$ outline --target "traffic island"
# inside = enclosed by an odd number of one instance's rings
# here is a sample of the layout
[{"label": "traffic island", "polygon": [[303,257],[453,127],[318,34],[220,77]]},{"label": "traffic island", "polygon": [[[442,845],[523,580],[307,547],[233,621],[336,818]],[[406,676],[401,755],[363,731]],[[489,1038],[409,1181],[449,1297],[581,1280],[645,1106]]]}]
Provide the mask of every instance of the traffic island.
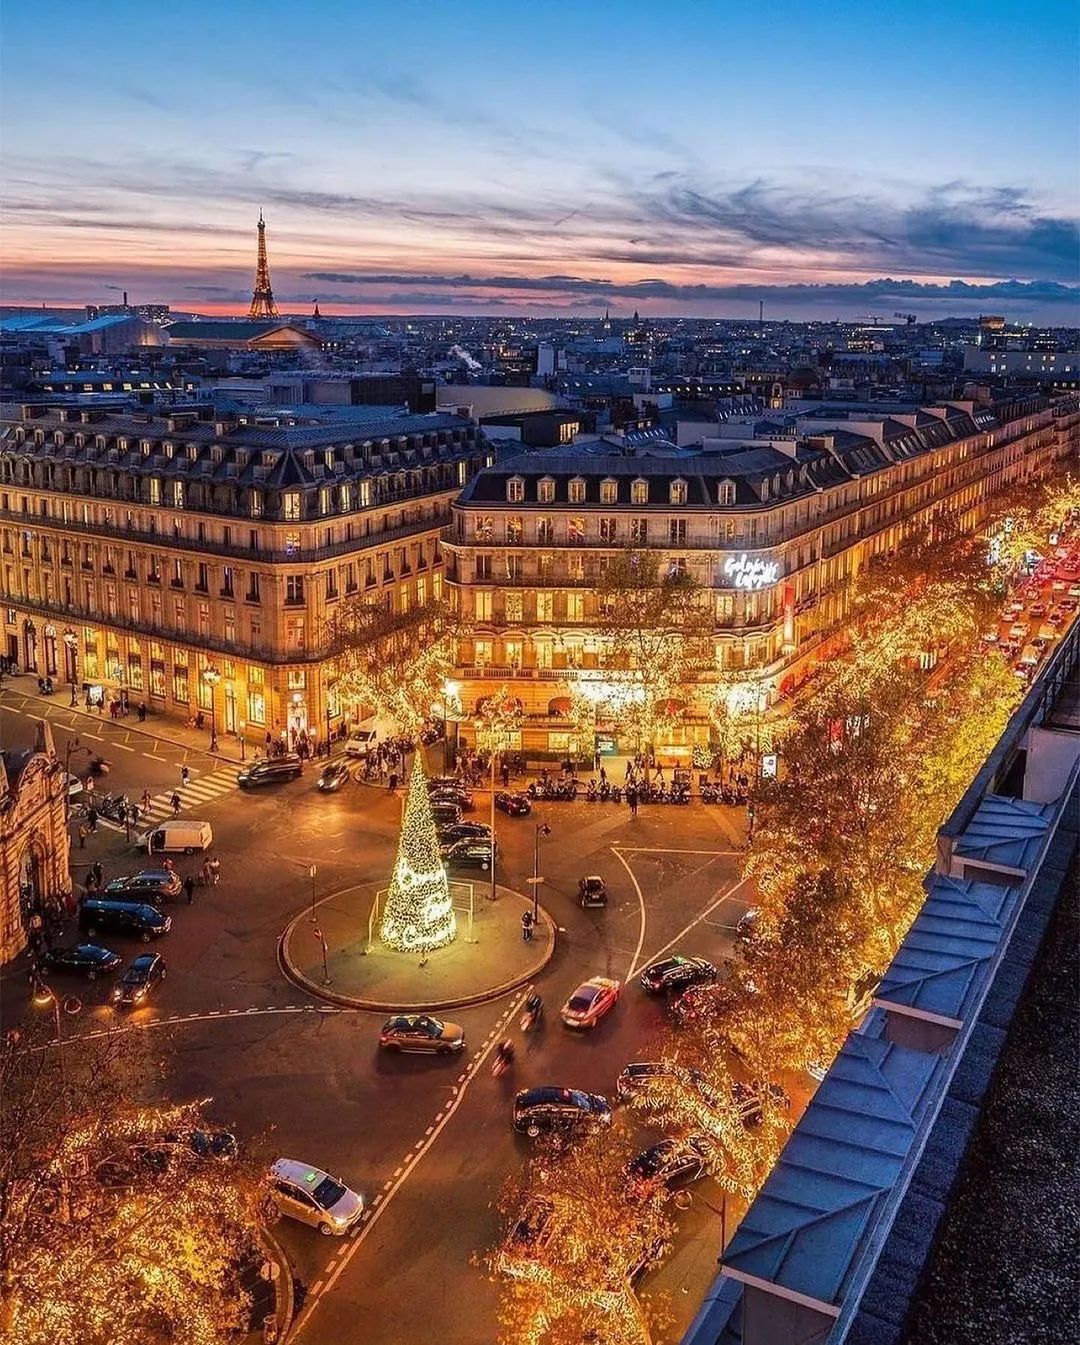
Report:
[{"label": "traffic island", "polygon": [[454,942],[427,953],[394,951],[379,940],[382,891],[374,884],[357,885],[330,895],[293,917],[279,938],[278,961],[284,975],[305,992],[335,1005],[380,1012],[445,1010],[495,999],[532,980],[546,965],[555,951],[556,927],[548,913],[540,906],[531,941],[522,938],[522,915],[533,908],[532,898],[497,884],[495,901],[491,900],[489,882],[451,884],[457,932]]}]

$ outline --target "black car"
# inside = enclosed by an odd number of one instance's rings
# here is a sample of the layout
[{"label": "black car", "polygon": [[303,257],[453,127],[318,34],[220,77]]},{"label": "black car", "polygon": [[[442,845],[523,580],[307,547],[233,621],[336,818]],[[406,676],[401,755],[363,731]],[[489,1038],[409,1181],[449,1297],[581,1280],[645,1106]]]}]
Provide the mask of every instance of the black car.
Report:
[{"label": "black car", "polygon": [[78,919],[79,929],[93,937],[100,931],[139,936],[144,942],[168,933],[171,927],[171,917],[149,904],[98,897],[87,897],[81,902]]},{"label": "black car", "polygon": [[441,800],[435,800],[431,805],[431,810],[434,822],[437,828],[454,825],[461,822],[462,812],[461,808],[453,802]]},{"label": "black car", "polygon": [[690,958],[677,955],[653,963],[645,968],[640,977],[641,987],[650,994],[679,993],[693,986],[714,983],[718,977],[717,968],[705,959],[696,957]]},{"label": "black car", "polygon": [[125,972],[119,984],[115,986],[112,995],[113,1003],[119,1007],[138,1007],[147,1001],[166,974],[166,967],[163,959],[159,953],[145,953],[137,956]]},{"label": "black car", "polygon": [[315,783],[316,789],[324,793],[335,792],[342,788],[350,780],[350,763],[344,759],[339,759],[328,763],[323,767]]},{"label": "black car", "polygon": [[247,788],[277,783],[299,778],[303,771],[303,764],[299,756],[289,753],[281,756],[258,760],[237,775],[237,786]]},{"label": "black car", "polygon": [[531,803],[528,797],[524,793],[509,791],[497,791],[494,798],[495,807],[500,811],[514,817],[530,815],[531,810]]},{"label": "black car", "polygon": [[165,900],[177,899],[183,895],[183,885],[179,875],[174,871],[162,869],[141,871],[136,874],[113,879],[105,887],[104,894],[107,898],[125,901],[148,902],[160,906]]},{"label": "black car", "polygon": [[472,794],[467,790],[457,787],[443,787],[429,791],[429,798],[432,804],[443,803],[448,803],[456,806],[464,812],[473,811],[475,805]]},{"label": "black car", "polygon": [[582,1091],[548,1086],[524,1090],[516,1095],[513,1106],[512,1122],[515,1130],[534,1137],[544,1133],[563,1133],[586,1127],[610,1125],[612,1118],[611,1108],[605,1098]]},{"label": "black car", "polygon": [[440,846],[448,848],[458,841],[468,839],[489,838],[491,833],[490,827],[487,823],[469,822],[462,821],[437,827],[437,835]]},{"label": "black car", "polygon": [[[449,867],[458,868],[473,868],[485,871],[491,869],[492,855],[492,842],[490,837],[467,839],[456,842],[443,852],[444,863]],[[494,856],[498,857],[498,848],[496,844]]]},{"label": "black car", "polygon": [[44,966],[53,971],[81,974],[88,980],[94,980],[97,976],[112,973],[120,966],[122,959],[116,952],[96,944],[85,943],[63,948],[52,948],[46,951],[43,957]]},{"label": "black car", "polygon": [[631,1183],[638,1188],[649,1189],[661,1184],[673,1190],[690,1184],[703,1176],[706,1169],[706,1145],[701,1139],[692,1136],[684,1140],[666,1138],[644,1150],[627,1164],[626,1172]]}]

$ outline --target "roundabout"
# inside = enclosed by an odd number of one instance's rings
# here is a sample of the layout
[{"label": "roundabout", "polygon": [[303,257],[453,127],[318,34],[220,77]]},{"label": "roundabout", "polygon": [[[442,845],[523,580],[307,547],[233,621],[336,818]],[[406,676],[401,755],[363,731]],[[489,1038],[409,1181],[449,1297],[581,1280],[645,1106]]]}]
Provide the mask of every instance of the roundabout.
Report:
[{"label": "roundabout", "polygon": [[556,925],[541,905],[531,941],[522,938],[522,914],[532,910],[532,898],[502,885],[496,887],[497,899],[490,901],[486,883],[453,883],[454,906],[459,933],[453,942],[428,952],[403,952],[389,947],[377,938],[383,895],[376,884],[361,884],[337,891],[292,917],[278,940],[278,961],[283,974],[306,993],[335,1005],[378,1012],[445,1010],[495,999],[532,980],[549,962],[555,951]]}]

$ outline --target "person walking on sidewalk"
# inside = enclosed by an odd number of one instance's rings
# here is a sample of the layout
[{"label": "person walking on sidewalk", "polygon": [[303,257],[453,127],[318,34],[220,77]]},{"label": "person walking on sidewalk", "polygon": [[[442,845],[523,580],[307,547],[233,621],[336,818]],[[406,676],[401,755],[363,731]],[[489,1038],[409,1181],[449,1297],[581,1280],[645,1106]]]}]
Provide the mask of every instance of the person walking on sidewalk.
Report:
[{"label": "person walking on sidewalk", "polygon": [[220,861],[218,857],[214,855],[208,862],[210,885],[215,888],[218,885],[220,877]]},{"label": "person walking on sidewalk", "polygon": [[174,791],[171,797],[171,804],[174,817],[178,817],[181,810],[182,802],[179,792]]},{"label": "person walking on sidewalk", "polygon": [[89,833],[85,822],[80,822],[78,829],[79,848],[85,848],[86,840]]},{"label": "person walking on sidewalk", "polygon": [[186,897],[186,901],[189,906],[193,904],[196,884],[193,876],[189,873],[183,881],[183,885]]},{"label": "person walking on sidewalk", "polygon": [[97,828],[98,814],[97,809],[92,806],[88,809],[87,818],[90,833],[96,833]]},{"label": "person walking on sidewalk", "polygon": [[180,768],[181,787],[185,787],[188,785],[190,778],[190,770],[187,764],[183,763]]},{"label": "person walking on sidewalk", "polygon": [[148,789],[144,789],[141,796],[140,805],[143,815],[148,816],[151,809],[151,796]]}]

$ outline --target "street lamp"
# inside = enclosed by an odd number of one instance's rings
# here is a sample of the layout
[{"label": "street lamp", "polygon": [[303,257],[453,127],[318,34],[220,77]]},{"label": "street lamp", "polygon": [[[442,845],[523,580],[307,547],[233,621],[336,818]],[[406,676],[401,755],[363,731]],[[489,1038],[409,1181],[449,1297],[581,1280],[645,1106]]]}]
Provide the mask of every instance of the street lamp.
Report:
[{"label": "street lamp", "polygon": [[311,919],[314,924],[316,921],[316,890],[317,866],[313,864],[309,866],[309,876],[311,880]]},{"label": "street lamp", "polygon": [[43,1008],[51,1004],[53,1010],[55,1027],[55,1039],[57,1047],[62,1089],[66,1100],[67,1092],[67,1083],[63,1047],[61,1007],[68,1013],[74,1015],[82,1010],[82,1002],[73,996],[66,997],[62,1003],[52,988],[44,980],[37,978],[33,994],[33,1000],[36,1005]]},{"label": "street lamp", "polygon": [[535,825],[533,875],[531,881],[533,892],[533,925],[537,923],[539,914],[538,907],[538,890],[542,880],[539,874],[539,860],[540,840],[541,836],[548,836],[552,833],[550,825],[542,823]]},{"label": "street lamp", "polygon": [[216,727],[216,698],[215,694],[216,688],[221,679],[221,673],[214,665],[207,665],[202,672],[202,677],[210,692],[211,723],[210,752],[216,752],[218,745]]},{"label": "street lamp", "polygon": [[62,637],[67,651],[67,668],[70,685],[70,707],[74,708],[77,704],[77,656],[78,638],[73,630],[67,629]]}]

